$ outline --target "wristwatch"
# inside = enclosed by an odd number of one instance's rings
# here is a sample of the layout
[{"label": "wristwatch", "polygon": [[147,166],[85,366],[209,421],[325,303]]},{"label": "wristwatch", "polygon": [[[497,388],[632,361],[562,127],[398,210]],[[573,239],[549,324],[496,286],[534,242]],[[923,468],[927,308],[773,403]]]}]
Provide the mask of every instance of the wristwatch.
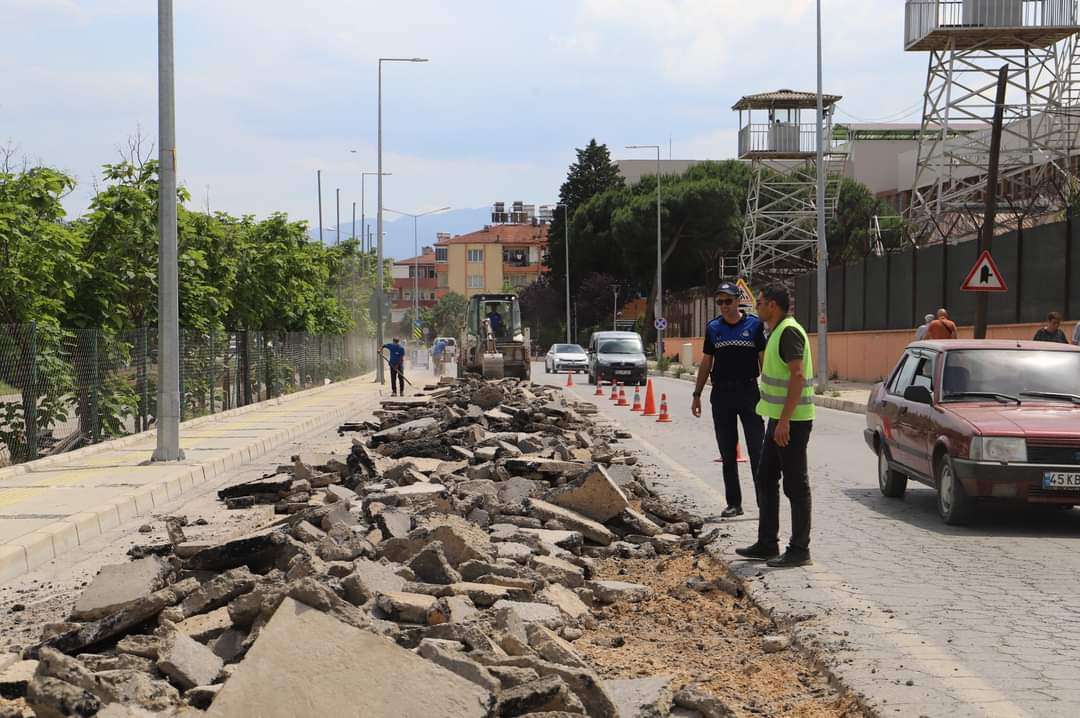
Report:
[{"label": "wristwatch", "polygon": [[695,398],[700,398],[702,393],[700,390],[697,390],[693,392],[692,396]]}]

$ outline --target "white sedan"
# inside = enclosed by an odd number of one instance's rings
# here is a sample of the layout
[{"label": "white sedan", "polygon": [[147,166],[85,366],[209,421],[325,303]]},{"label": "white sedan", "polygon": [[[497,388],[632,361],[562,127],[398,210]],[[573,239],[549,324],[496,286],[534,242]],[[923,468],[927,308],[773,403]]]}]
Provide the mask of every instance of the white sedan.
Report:
[{"label": "white sedan", "polygon": [[577,372],[588,372],[588,356],[584,349],[576,344],[553,344],[545,356],[545,373],[568,371]]}]

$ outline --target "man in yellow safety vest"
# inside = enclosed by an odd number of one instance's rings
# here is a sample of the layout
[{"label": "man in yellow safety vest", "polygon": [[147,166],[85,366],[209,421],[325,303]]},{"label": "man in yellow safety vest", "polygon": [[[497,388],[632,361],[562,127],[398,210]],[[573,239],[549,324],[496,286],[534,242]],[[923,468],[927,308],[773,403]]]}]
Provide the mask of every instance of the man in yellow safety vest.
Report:
[{"label": "man in yellow safety vest", "polygon": [[[811,564],[809,545],[811,522],[811,495],[807,466],[807,448],[814,417],[813,365],[807,333],[789,314],[790,295],[783,285],[770,285],[757,295],[758,315],[769,329],[760,382],[761,397],[756,411],[768,421],[761,458],[755,478],[755,485],[759,510],[758,539],[752,546],[736,549],[737,554],[749,559],[766,561],[770,567],[797,567]],[[786,551],[779,556],[779,485],[782,477],[784,493],[791,502],[792,536]]]}]

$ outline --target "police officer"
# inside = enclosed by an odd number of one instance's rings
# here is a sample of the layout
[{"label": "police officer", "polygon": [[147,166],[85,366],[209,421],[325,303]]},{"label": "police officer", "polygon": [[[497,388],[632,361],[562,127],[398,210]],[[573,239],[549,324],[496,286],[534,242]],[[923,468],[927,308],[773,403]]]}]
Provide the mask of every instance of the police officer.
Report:
[{"label": "police officer", "polygon": [[763,439],[763,421],[755,410],[760,397],[757,382],[761,354],[766,346],[763,324],[757,317],[741,311],[738,306],[739,290],[735,284],[724,282],[717,289],[717,299],[721,314],[707,324],[703,349],[703,358],[699,367],[691,409],[695,418],[701,415],[701,395],[707,379],[711,376],[712,386],[710,398],[716,439],[721,454],[727,506],[720,516],[727,518],[743,515],[742,496],[737,466],[738,422],[742,422],[752,474],[756,475]]},{"label": "police officer", "polygon": [[[788,314],[791,296],[783,285],[772,285],[761,291],[757,299],[759,316],[769,326],[769,336],[762,369],[759,413],[768,419],[762,458],[755,477],[759,515],[758,539],[752,546],[736,549],[737,554],[749,559],[766,561],[768,566],[780,568],[804,566],[812,563],[809,549],[811,522],[811,492],[807,468],[807,449],[814,417],[813,363],[806,331]],[[784,494],[790,499],[792,529],[790,542],[784,554],[779,556],[779,487],[782,479]]]}]

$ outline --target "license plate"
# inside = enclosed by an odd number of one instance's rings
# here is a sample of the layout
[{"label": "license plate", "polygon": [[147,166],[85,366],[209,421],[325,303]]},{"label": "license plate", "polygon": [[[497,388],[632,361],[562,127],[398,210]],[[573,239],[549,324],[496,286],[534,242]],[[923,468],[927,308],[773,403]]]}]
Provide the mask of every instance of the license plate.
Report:
[{"label": "license plate", "polygon": [[631,370],[615,370],[614,373],[616,375],[629,375],[631,374]]},{"label": "license plate", "polygon": [[1044,472],[1042,485],[1044,489],[1071,490],[1080,490],[1080,472]]}]

